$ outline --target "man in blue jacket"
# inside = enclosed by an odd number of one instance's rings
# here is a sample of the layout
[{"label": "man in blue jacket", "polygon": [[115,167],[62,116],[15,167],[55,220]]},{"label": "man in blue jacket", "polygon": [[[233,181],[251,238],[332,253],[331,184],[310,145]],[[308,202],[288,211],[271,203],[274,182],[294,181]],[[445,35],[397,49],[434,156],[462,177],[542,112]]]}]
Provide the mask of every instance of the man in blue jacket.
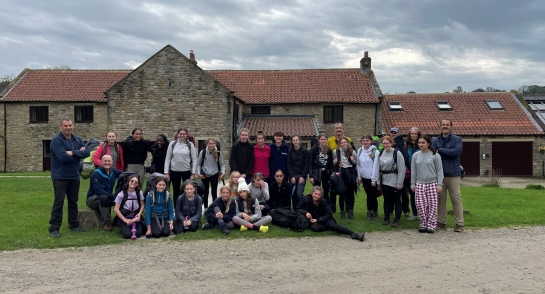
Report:
[{"label": "man in blue jacket", "polygon": [[452,134],[452,120],[446,119],[441,121],[441,127],[442,133],[437,137],[432,140],[432,147],[441,155],[444,177],[442,190],[438,195],[438,206],[437,229],[446,229],[447,211],[446,205],[447,197],[447,190],[450,196],[456,221],[454,232],[464,232],[463,208],[460,190],[461,173],[460,162],[460,158],[463,147],[462,139],[458,136]]},{"label": "man in blue jacket", "polygon": [[100,213],[104,230],[108,231],[112,231],[111,216],[111,209],[115,204],[116,195],[112,193],[117,179],[122,172],[112,167],[113,161],[112,156],[106,154],[101,157],[101,166],[96,169],[91,175],[89,189],[87,195],[86,203],[89,208],[97,211]]},{"label": "man in blue jacket", "polygon": [[65,195],[68,202],[68,220],[70,230],[77,232],[83,232],[86,230],[81,228],[77,219],[78,213],[78,209],[77,205],[79,193],[80,181],[79,176],[80,160],[89,156],[91,151],[86,150],[83,140],[79,137],[72,134],[74,126],[71,119],[65,118],[61,121],[60,128],[60,132],[52,138],[50,146],[51,158],[51,175],[54,191],[54,200],[51,215],[49,231],[51,237],[57,238],[60,236],[59,232],[62,222],[62,218],[64,201]]}]

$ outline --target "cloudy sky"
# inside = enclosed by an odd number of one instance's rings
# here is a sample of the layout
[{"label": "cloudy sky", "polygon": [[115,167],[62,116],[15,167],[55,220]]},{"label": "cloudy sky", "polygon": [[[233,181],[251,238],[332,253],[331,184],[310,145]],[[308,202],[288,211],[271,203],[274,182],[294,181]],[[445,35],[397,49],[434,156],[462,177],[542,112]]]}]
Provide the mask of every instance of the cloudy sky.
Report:
[{"label": "cloudy sky", "polygon": [[0,0],[3,8],[0,12],[0,76],[18,74],[25,68],[41,69],[50,66],[68,65],[71,69],[133,69],[169,43],[187,56],[194,49],[199,66],[204,69],[299,69],[322,68],[356,68],[365,51],[369,51],[374,72],[384,93],[404,93],[410,91],[421,93],[452,91],[458,85],[467,91],[489,87],[507,90],[516,89],[523,85],[545,85],[545,5],[542,1],[480,0],[443,1],[439,0],[406,1],[382,0],[289,1],[285,0],[267,1],[235,0],[185,1],[96,0],[92,1],[30,0],[26,1]]}]

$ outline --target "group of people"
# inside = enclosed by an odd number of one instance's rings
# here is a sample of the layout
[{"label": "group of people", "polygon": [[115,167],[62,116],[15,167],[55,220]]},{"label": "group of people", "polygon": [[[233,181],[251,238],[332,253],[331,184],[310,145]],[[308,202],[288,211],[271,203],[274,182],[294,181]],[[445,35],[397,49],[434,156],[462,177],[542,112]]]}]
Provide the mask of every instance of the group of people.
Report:
[{"label": "group of people", "polygon": [[[131,137],[118,143],[115,132],[108,132],[105,140],[93,154],[93,162],[98,166],[91,176],[86,205],[100,213],[105,231],[113,228],[109,209],[113,206],[122,228],[124,238],[136,238],[142,235],[157,237],[199,229],[203,210],[207,222],[201,229],[218,228],[225,235],[237,225],[243,230],[267,231],[272,218],[267,213],[273,208],[288,207],[298,211],[310,220],[310,228],[315,231],[333,230],[363,241],[363,234],[353,232],[337,224],[332,216],[337,210],[337,196],[341,218],[354,219],[354,194],[361,183],[367,195],[367,218],[371,220],[378,218],[377,189],[384,195],[384,224],[390,224],[390,215],[394,215],[392,226],[399,226],[402,210],[400,196],[405,188],[409,188],[414,215],[419,217],[421,222],[419,231],[430,232],[446,226],[446,196],[443,191],[448,190],[455,205],[456,231],[463,231],[463,213],[457,213],[462,208],[459,193],[459,173],[459,159],[461,151],[461,138],[450,133],[452,121],[442,121],[443,134],[432,141],[429,136],[421,136],[416,128],[411,129],[406,142],[399,148],[398,136],[383,136],[378,145],[374,137],[365,134],[361,139],[362,147],[356,150],[351,138],[344,135],[344,126],[340,123],[335,124],[334,135],[330,138],[321,133],[309,151],[304,147],[299,136],[291,136],[290,147],[284,140],[284,134],[280,131],[274,132],[274,142],[265,144],[265,134],[258,132],[255,145],[249,142],[249,129],[240,129],[238,141],[232,146],[229,158],[231,173],[227,183],[219,185],[225,174],[225,166],[218,142],[212,138],[206,140],[206,147],[198,153],[185,128],[180,128],[170,143],[165,135],[158,135],[155,141],[144,140],[142,129],[133,129]],[[73,124],[69,118],[61,121],[60,132],[51,141],[52,177],[55,195],[49,230],[52,237],[58,237],[65,194],[68,198],[69,228],[74,231],[85,231],[77,222],[77,194],[79,190],[79,161],[90,155],[81,138],[73,134]],[[145,195],[142,191],[142,182],[146,172],[162,174]],[[116,196],[113,192],[115,181],[122,171],[134,173],[125,182],[122,191]],[[303,197],[307,178],[314,187],[310,195]],[[198,176],[204,186],[203,195],[198,195],[195,180]],[[152,155],[152,166],[147,171],[144,164],[150,151]],[[439,218],[435,222],[435,211],[439,203]],[[439,200],[433,198],[434,191],[439,193]],[[208,204],[209,192],[213,202]]]}]

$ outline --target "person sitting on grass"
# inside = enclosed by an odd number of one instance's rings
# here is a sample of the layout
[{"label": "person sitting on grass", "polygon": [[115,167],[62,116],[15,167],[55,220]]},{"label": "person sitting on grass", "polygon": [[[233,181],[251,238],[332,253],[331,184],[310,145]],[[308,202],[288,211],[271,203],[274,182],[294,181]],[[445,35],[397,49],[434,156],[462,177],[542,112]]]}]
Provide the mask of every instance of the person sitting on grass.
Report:
[{"label": "person sitting on grass", "polygon": [[267,233],[269,228],[266,226],[272,222],[272,216],[262,216],[262,214],[259,201],[251,196],[248,185],[246,183],[244,178],[239,178],[238,192],[239,196],[235,199],[236,209],[236,214],[233,218],[233,223],[240,226],[240,231],[255,230],[263,233]]},{"label": "person sitting on grass", "polygon": [[[143,227],[141,220],[141,216],[144,209],[144,196],[141,190],[139,178],[137,175],[129,176],[128,180],[125,184],[122,191],[116,196],[114,210],[120,221],[122,235],[125,239],[134,238],[142,237]],[[135,232],[132,232],[133,224],[135,224]]]},{"label": "person sitting on grass", "polygon": [[[228,181],[224,185],[225,187],[229,187],[231,192],[231,197],[236,197],[237,195],[238,184],[238,180],[241,176],[241,174],[237,171],[232,171],[230,174]],[[224,187],[219,185],[218,186],[218,195],[221,195],[221,189]]]},{"label": "person sitting on grass", "polygon": [[310,222],[309,228],[315,232],[322,232],[327,230],[331,230],[343,234],[351,236],[352,239],[364,241],[364,233],[358,233],[336,223],[336,222],[332,215],[333,213],[330,207],[322,196],[323,194],[323,189],[318,186],[314,186],[311,191],[310,195],[304,197],[297,208],[297,212],[308,218]]},{"label": "person sitting on grass", "polygon": [[146,205],[145,203],[147,231],[145,235],[149,238],[151,237],[158,238],[162,236],[169,236],[173,228],[174,211],[172,198],[166,189],[167,185],[167,179],[164,177],[158,177],[155,182],[155,188],[150,191],[146,197]]},{"label": "person sitting on grass", "polygon": [[227,235],[230,233],[229,230],[234,228],[234,224],[231,219],[235,216],[236,211],[236,207],[235,200],[231,196],[232,190],[227,186],[223,186],[220,191],[220,197],[213,201],[206,211],[205,216],[207,220],[207,224],[203,225],[202,230],[206,230],[214,228],[218,228],[222,234]]},{"label": "person sitting on grass", "polygon": [[[270,198],[269,189],[268,183],[264,179],[263,173],[258,172],[252,176],[252,180],[249,188],[249,192],[259,203],[260,210],[262,210],[262,215],[267,215],[271,208],[267,202]],[[237,190],[240,191],[240,189]]]},{"label": "person sitting on grass", "polygon": [[175,228],[176,235],[182,233],[189,231],[193,232],[197,231],[200,226],[200,221],[202,214],[202,206],[203,202],[200,196],[196,192],[196,185],[193,181],[188,180],[183,186],[184,193],[177,199],[176,208],[176,216],[177,220]]}]

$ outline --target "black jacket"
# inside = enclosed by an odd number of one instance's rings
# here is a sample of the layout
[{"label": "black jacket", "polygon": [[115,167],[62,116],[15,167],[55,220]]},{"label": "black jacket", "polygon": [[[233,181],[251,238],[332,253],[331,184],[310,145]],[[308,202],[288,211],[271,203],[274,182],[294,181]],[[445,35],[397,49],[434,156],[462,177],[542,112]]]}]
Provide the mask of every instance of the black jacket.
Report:
[{"label": "black jacket", "polygon": [[316,145],[311,149],[310,154],[310,170],[314,169],[323,168],[330,174],[332,172],[333,168],[333,154],[331,150],[332,149],[328,149],[327,156],[327,161],[325,165],[322,164],[319,160],[319,156],[321,152],[321,151],[318,145]]},{"label": "black jacket", "polygon": [[288,152],[288,178],[296,177],[294,178],[302,177],[306,177],[309,171],[310,163],[310,154],[305,148],[301,146],[297,151],[295,148],[290,148]]},{"label": "black jacket", "polygon": [[229,163],[231,171],[237,171],[247,176],[251,176],[254,163],[254,146],[250,142],[244,143],[237,141],[232,147],[230,153]]},{"label": "black jacket", "polygon": [[125,165],[130,164],[144,164],[147,158],[147,153],[150,148],[154,142],[142,139],[140,141],[130,140],[125,140],[119,143],[122,146],[123,150]]},{"label": "black jacket", "polygon": [[330,207],[325,200],[326,199],[321,198],[317,205],[314,204],[311,195],[306,195],[297,207],[297,212],[303,215],[306,215],[306,213],[310,213],[314,219],[317,219],[318,223],[324,223],[333,218],[333,213]]},{"label": "black jacket", "polygon": [[405,147],[405,143],[402,136],[400,135],[394,138],[394,145],[393,147],[397,150],[401,152],[404,158],[406,168],[408,166],[410,167],[409,155]]},{"label": "black jacket", "polygon": [[280,187],[275,181],[269,185],[269,190],[270,198],[268,204],[273,208],[290,208],[291,200],[291,192],[288,185],[286,181],[282,182]]}]

